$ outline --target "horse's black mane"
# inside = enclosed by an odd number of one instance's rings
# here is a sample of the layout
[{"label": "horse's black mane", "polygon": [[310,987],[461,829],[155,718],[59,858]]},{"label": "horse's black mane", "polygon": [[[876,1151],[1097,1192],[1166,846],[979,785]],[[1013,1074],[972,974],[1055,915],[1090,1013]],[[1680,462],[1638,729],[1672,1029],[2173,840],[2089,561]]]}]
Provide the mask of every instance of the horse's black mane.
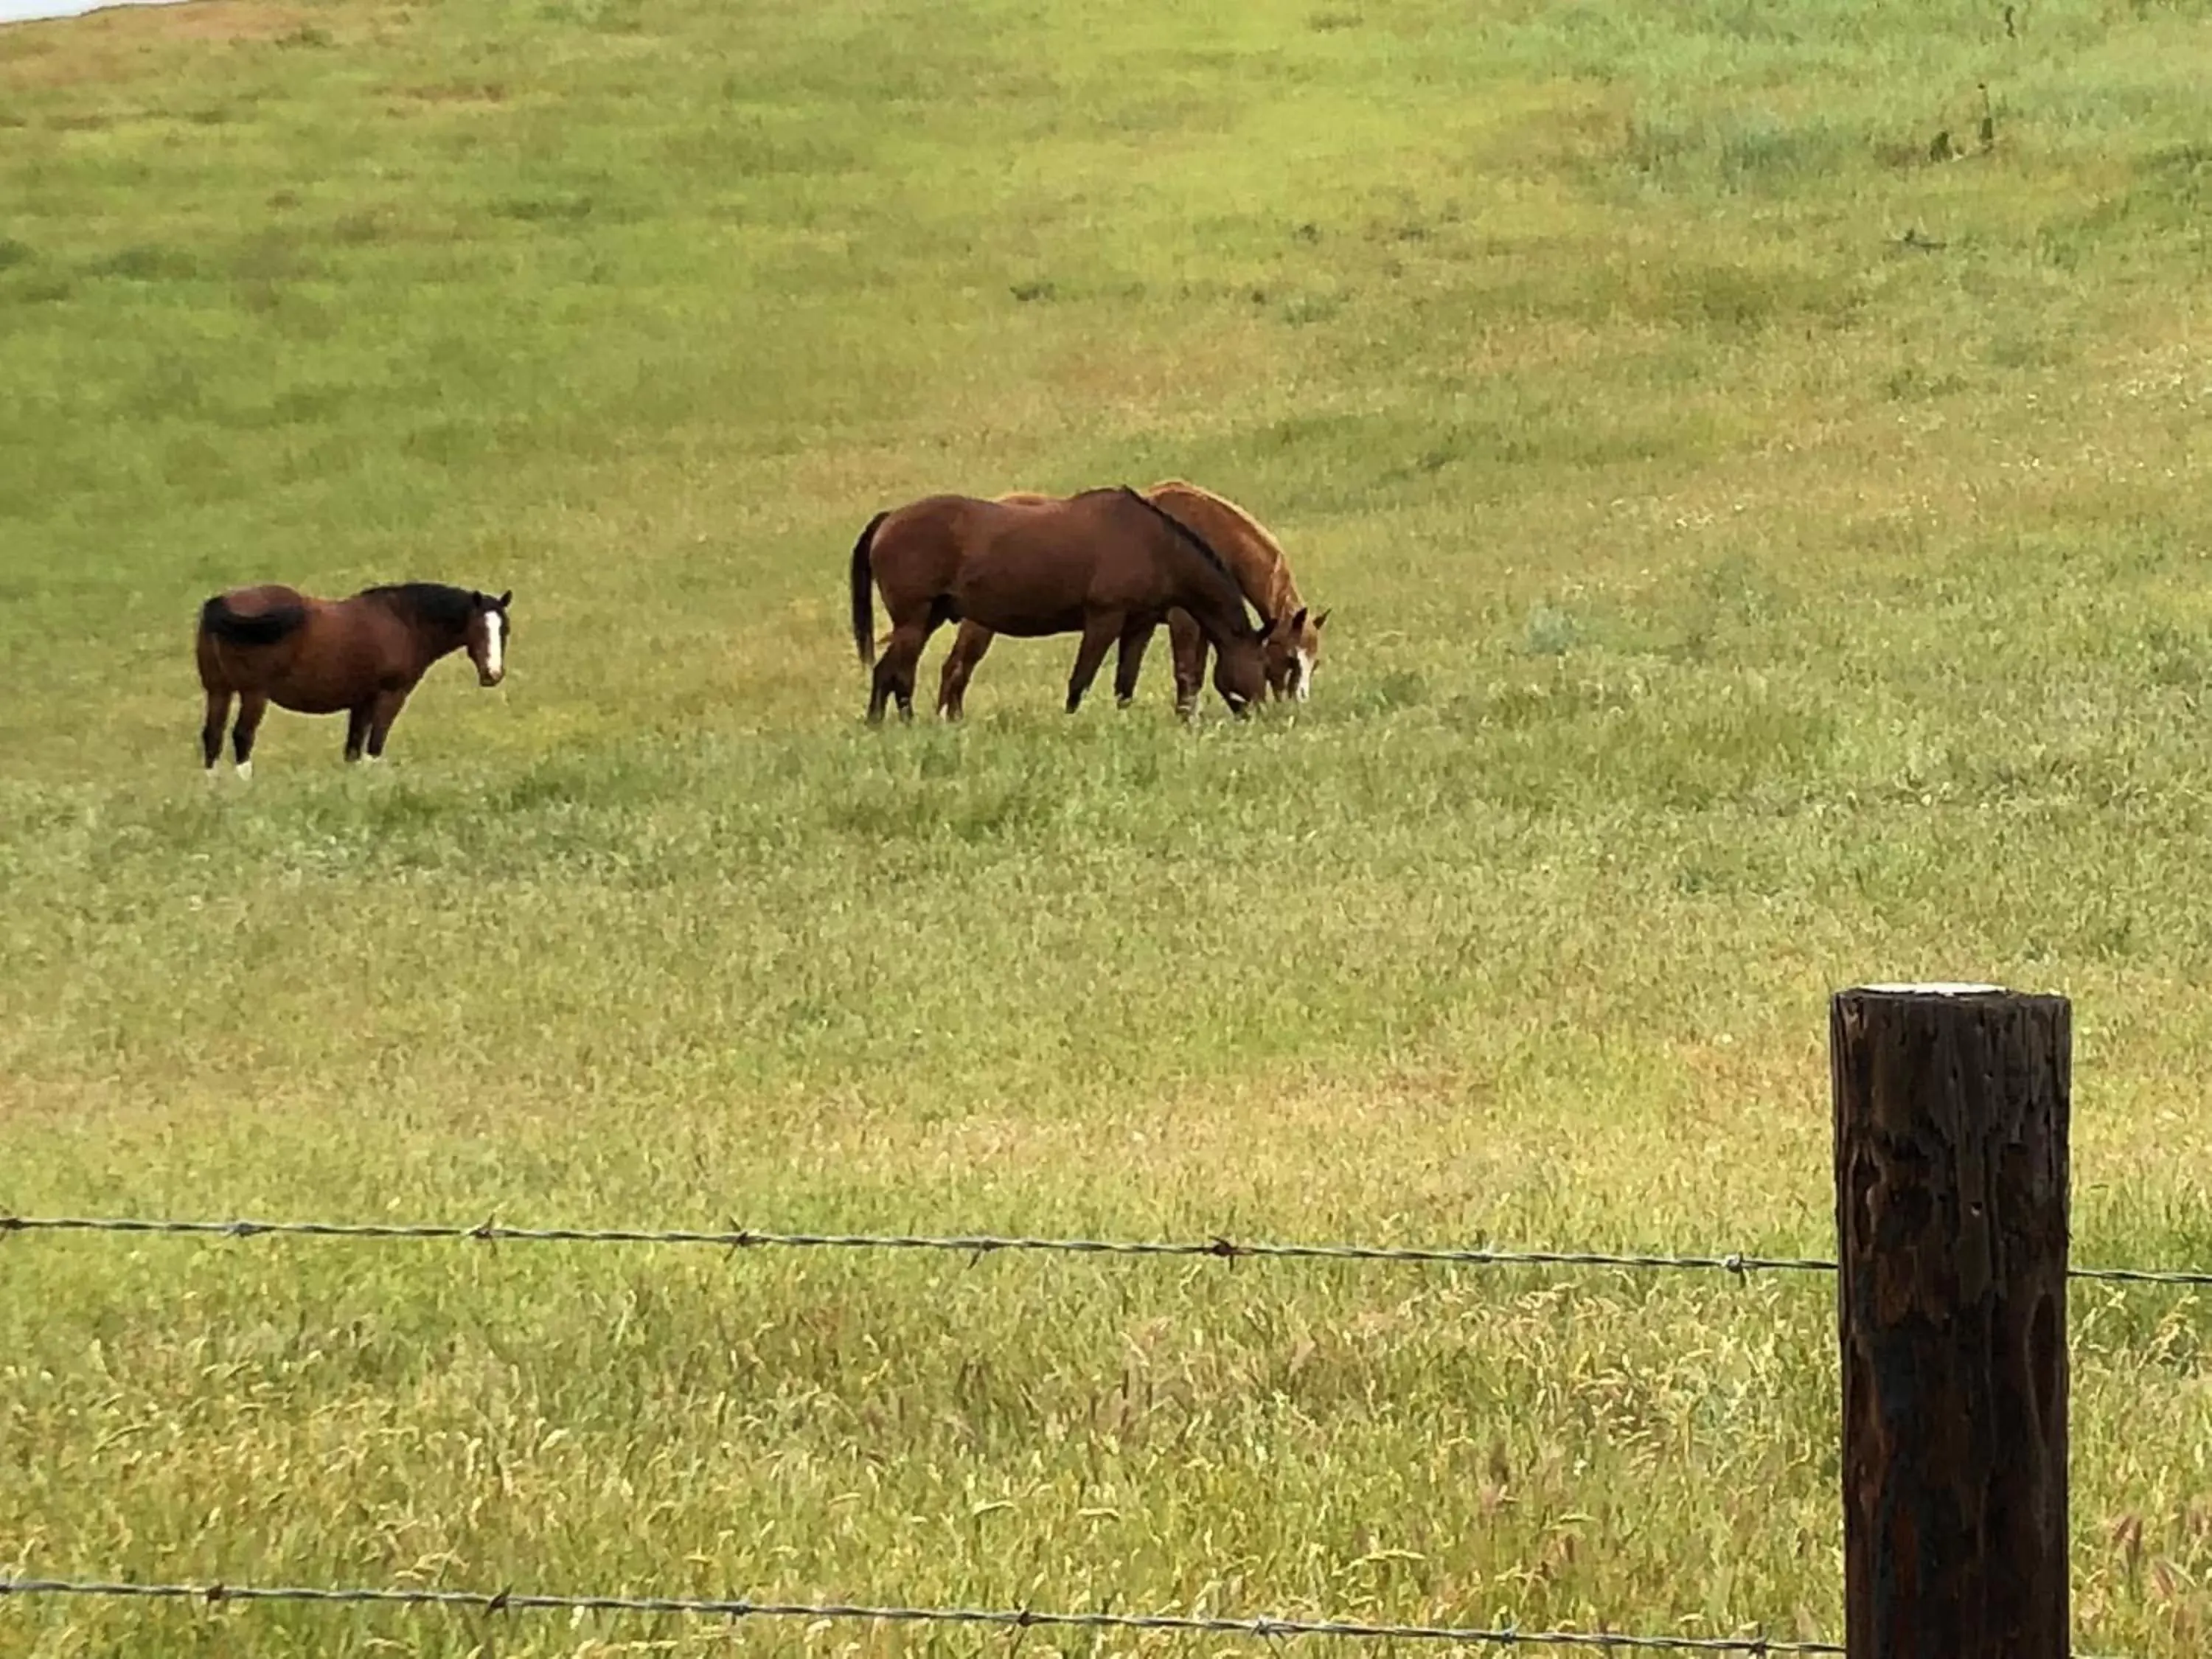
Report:
[{"label": "horse's black mane", "polygon": [[459,630],[466,629],[477,599],[473,590],[439,583],[408,582],[364,588],[356,597],[376,600],[406,619],[443,629]]},{"label": "horse's black mane", "polygon": [[1120,492],[1133,500],[1165,522],[1176,534],[1193,547],[1237,590],[1242,601],[1242,588],[1221,557],[1206,539],[1189,526],[1130,486],[1119,486]]}]

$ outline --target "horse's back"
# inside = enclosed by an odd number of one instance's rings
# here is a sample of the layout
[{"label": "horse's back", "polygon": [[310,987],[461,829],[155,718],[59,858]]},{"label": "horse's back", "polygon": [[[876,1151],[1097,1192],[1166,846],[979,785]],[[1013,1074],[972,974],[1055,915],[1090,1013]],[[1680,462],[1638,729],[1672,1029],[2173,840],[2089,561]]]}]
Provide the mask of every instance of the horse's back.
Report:
[{"label": "horse's back", "polygon": [[870,557],[879,576],[888,565],[906,567],[917,574],[926,568],[941,574],[1004,565],[1087,565],[1103,554],[1114,555],[1130,548],[1158,547],[1163,531],[1174,533],[1155,508],[1133,490],[1109,486],[1062,497],[1022,491],[990,498],[945,493],[917,499],[886,514],[872,536]]},{"label": "horse's back", "polygon": [[890,549],[927,550],[963,562],[979,557],[1026,557],[1080,545],[1102,532],[1102,508],[1109,514],[1117,506],[1109,499],[1118,492],[1101,490],[1066,497],[1021,492],[992,499],[947,493],[921,498],[890,512],[876,533],[874,545],[878,563]]},{"label": "horse's back", "polygon": [[311,602],[307,595],[291,586],[280,584],[260,584],[228,588],[207,601],[210,607],[219,607],[222,612],[240,619],[270,615],[303,614]]},{"label": "horse's back", "polygon": [[1143,502],[1113,491],[1090,491],[1071,498],[1025,494],[1010,500],[942,494],[911,502],[892,513],[877,532],[872,563],[895,616],[903,605],[930,600],[941,605],[940,617],[973,622],[996,632],[1028,635],[1077,630],[1100,577],[1136,538],[1158,534]]},{"label": "horse's back", "polygon": [[871,537],[868,554],[879,576],[888,566],[907,564],[935,568],[957,557],[963,545],[972,538],[973,509],[991,505],[981,499],[942,493],[914,500],[884,514]]},{"label": "horse's back", "polygon": [[203,684],[210,690],[266,695],[285,708],[314,714],[349,706],[358,695],[355,684],[368,655],[354,602],[321,600],[286,585],[267,584],[234,588],[210,599],[202,608],[196,653]]},{"label": "horse's back", "polygon": [[233,588],[207,599],[199,611],[198,632],[204,644],[211,641],[234,647],[263,647],[278,644],[301,631],[308,620],[313,602],[298,590],[283,585],[268,584]]},{"label": "horse's back", "polygon": [[1022,493],[974,503],[966,518],[970,546],[1002,556],[1085,562],[1128,549],[1157,545],[1164,526],[1152,507],[1133,491],[1112,487],[1063,496]]}]

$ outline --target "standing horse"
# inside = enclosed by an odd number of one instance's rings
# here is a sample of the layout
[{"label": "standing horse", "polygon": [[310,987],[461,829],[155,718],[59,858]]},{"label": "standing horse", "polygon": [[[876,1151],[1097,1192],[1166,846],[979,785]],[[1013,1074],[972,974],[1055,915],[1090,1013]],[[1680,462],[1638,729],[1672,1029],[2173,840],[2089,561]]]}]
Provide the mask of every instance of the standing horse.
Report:
[{"label": "standing horse", "polygon": [[1069,683],[1066,708],[1074,713],[1111,646],[1121,645],[1115,690],[1123,703],[1132,696],[1146,643],[1170,610],[1184,610],[1218,655],[1214,683],[1232,711],[1242,716],[1267,690],[1261,643],[1267,629],[1249,625],[1241,590],[1204,538],[1129,489],[1115,487],[1036,503],[997,502],[949,494],[925,498],[871,519],[854,547],[849,572],[854,645],[864,665],[874,658],[872,591],[879,586],[894,627],[873,674],[867,720],[878,723],[892,697],[909,719],[917,662],[932,633],[945,622],[973,620],[991,631],[1033,637],[1080,630],[1082,640]]},{"label": "standing horse", "polygon": [[[1262,617],[1278,619],[1265,634],[1264,655],[1267,682],[1273,696],[1303,701],[1310,696],[1328,612],[1310,613],[1292,579],[1287,561],[1276,538],[1240,507],[1217,495],[1179,478],[1158,483],[1142,492],[1146,498],[1196,533],[1218,551],[1246,597]],[[1187,717],[1195,714],[1204,681],[1208,645],[1204,633],[1187,612],[1175,609],[1169,615],[1177,710]],[[972,619],[963,622],[941,672],[939,712],[952,719],[960,716],[969,678],[993,641],[992,631]],[[1000,501],[1038,504],[1054,498],[1037,494],[1016,493],[997,497]]]},{"label": "standing horse", "polygon": [[237,773],[250,778],[255,735],[269,702],[303,714],[349,714],[345,760],[380,759],[390,728],[411,691],[431,665],[456,649],[466,649],[483,686],[496,686],[504,677],[511,592],[493,598],[467,588],[420,582],[368,588],[343,600],[319,599],[277,585],[238,588],[210,599],[201,609],[196,641],[197,667],[208,700],[202,740],[205,768],[216,768],[234,696],[240,701],[232,740]]}]

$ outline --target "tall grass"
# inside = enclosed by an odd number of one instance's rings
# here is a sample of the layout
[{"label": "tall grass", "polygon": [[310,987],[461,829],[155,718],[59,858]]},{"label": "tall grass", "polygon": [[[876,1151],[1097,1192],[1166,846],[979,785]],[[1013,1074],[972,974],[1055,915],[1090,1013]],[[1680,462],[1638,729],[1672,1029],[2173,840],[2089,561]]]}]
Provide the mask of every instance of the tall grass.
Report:
[{"label": "tall grass", "polygon": [[[201,3],[0,32],[0,1210],[1279,1236],[1826,1253],[1832,1240],[1822,1002],[1856,979],[1984,977],[2076,999],[2075,1254],[2109,1263],[2212,1261],[2212,1147],[2194,1105],[2212,1071],[2202,511],[2204,25],[2175,5],[1864,5],[1138,4]],[[34,1571],[1156,1607],[1834,1636],[1840,1626],[1832,1291],[1819,1279],[1736,1283],[1393,1267],[738,1256],[670,1250],[16,1238],[0,1247],[0,1562]],[[1067,487],[1175,472],[1244,501],[1280,533],[1331,636],[1311,703],[1181,728],[1157,662],[1137,708],[1056,713],[1073,641],[1000,643],[977,677],[967,726],[869,732],[842,616],[842,555],[870,512],[924,490]],[[2100,1287],[2074,1297],[2075,1609],[2085,1650],[2193,1656],[2212,1613],[2207,1316],[2189,1293]],[[250,788],[198,775],[191,616],[222,584],[281,579],[323,593],[415,575],[517,591],[513,674],[495,695],[445,669],[410,704],[381,773],[348,772],[337,724],[273,714]],[[0,1653],[687,1652],[976,1646],[894,1632],[45,1603],[0,1607]]]}]

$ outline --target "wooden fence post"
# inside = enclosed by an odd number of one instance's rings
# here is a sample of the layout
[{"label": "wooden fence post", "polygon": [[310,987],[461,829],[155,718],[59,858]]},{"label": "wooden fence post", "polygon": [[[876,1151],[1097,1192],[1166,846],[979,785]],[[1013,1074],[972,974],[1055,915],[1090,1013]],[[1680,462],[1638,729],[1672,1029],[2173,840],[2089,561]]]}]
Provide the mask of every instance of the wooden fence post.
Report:
[{"label": "wooden fence post", "polygon": [[2018,994],[1986,986],[1866,986],[1838,993],[1831,1003],[1842,1366],[1846,1650],[1850,1659],[2065,1659],[2069,1650],[2067,1290],[2070,1006],[2064,998]]}]

